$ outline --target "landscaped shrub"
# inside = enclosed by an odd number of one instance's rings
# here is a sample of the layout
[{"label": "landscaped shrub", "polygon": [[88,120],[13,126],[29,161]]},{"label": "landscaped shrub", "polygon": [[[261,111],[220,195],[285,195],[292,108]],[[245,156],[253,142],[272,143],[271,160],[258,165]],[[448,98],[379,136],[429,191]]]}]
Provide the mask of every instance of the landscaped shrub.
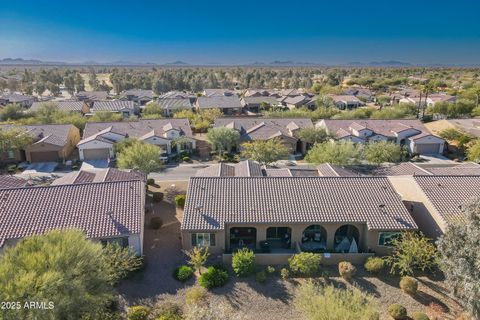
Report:
[{"label": "landscaped shrub", "polygon": [[197,304],[203,301],[206,297],[207,291],[205,288],[196,286],[191,288],[186,291],[186,295],[185,300],[186,304]]},{"label": "landscaped shrub", "polygon": [[153,201],[155,202],[159,202],[163,201],[164,194],[161,192],[154,192],[153,194],[152,192]]},{"label": "landscaped shrub", "polygon": [[208,268],[206,272],[202,274],[199,278],[199,284],[203,287],[208,289],[223,286],[228,280],[228,273],[225,271],[211,266],[211,267]]},{"label": "landscaped shrub", "polygon": [[356,273],[356,268],[352,263],[345,261],[343,261],[339,263],[338,266],[339,273],[341,277],[348,281],[351,281],[353,277]]},{"label": "landscaped shrub", "polygon": [[184,282],[185,281],[186,281],[191,278],[193,274],[193,270],[191,267],[184,265],[183,265],[175,269],[174,276],[177,280]]},{"label": "landscaped shrub", "polygon": [[405,319],[407,315],[407,311],[405,307],[399,304],[393,304],[389,306],[388,311],[389,314],[393,319],[397,320],[401,320]]},{"label": "landscaped shrub", "polygon": [[283,280],[285,280],[289,278],[290,277],[290,273],[289,269],[285,268],[282,268],[280,271],[280,275]]},{"label": "landscaped shrub", "polygon": [[413,314],[411,318],[414,320],[430,320],[428,316],[424,313],[420,312],[417,312],[413,313]]},{"label": "landscaped shrub", "polygon": [[128,308],[127,315],[128,320],[147,320],[149,315],[151,311],[149,307],[143,306],[133,306]]},{"label": "landscaped shrub", "polygon": [[183,162],[190,162],[190,157],[186,156],[185,155],[182,159]]},{"label": "landscaped shrub", "polygon": [[320,254],[304,252],[294,255],[288,259],[289,263],[290,270],[297,275],[310,277],[314,276],[319,273],[320,269],[320,265],[322,258]]},{"label": "landscaped shrub", "polygon": [[380,257],[369,257],[366,261],[364,265],[365,270],[373,274],[377,274],[381,272],[384,269],[385,265],[385,260]]},{"label": "landscaped shrub", "polygon": [[267,266],[266,271],[267,274],[269,275],[273,275],[276,271],[275,267],[271,266]]},{"label": "landscaped shrub", "polygon": [[233,270],[237,276],[247,276],[255,272],[255,256],[253,251],[247,248],[242,248],[244,249],[239,250],[233,254],[232,259],[232,266]]},{"label": "landscaped shrub", "polygon": [[152,217],[150,220],[150,225],[152,229],[156,230],[160,229],[163,223],[162,219],[159,217]]},{"label": "landscaped shrub", "polygon": [[418,282],[415,278],[408,276],[404,276],[403,278],[402,276],[400,283],[400,287],[402,290],[404,292],[410,295],[412,295],[416,294],[418,287]]},{"label": "landscaped shrub", "polygon": [[175,205],[178,207],[183,209],[185,205],[186,195],[180,194],[182,195],[176,195],[175,198]]},{"label": "landscaped shrub", "polygon": [[149,186],[151,186],[155,184],[155,180],[153,178],[149,178],[148,180],[147,178],[146,184]]},{"label": "landscaped shrub", "polygon": [[181,306],[173,302],[169,301],[161,301],[155,305],[154,315],[156,316],[154,320],[182,320],[182,310]]},{"label": "landscaped shrub", "polygon": [[266,272],[264,271],[260,271],[256,273],[256,280],[257,282],[262,284],[266,282],[267,278]]}]

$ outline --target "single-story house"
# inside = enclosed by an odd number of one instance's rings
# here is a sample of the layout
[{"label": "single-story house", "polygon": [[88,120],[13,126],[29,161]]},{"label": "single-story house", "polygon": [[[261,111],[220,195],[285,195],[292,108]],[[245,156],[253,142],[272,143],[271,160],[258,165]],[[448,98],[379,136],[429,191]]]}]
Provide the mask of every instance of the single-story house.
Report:
[{"label": "single-story house", "polygon": [[445,166],[435,166],[427,165],[423,167],[417,164],[410,162],[406,162],[391,166],[381,167],[371,172],[375,175],[387,176],[426,175],[433,176],[431,175],[454,176],[480,176],[480,165],[476,163],[471,162],[467,162],[459,164]]},{"label": "single-story house", "polygon": [[95,167],[94,169],[86,170],[85,169],[68,173],[52,182],[51,185],[79,184],[87,183],[106,182],[123,181],[138,180],[146,182],[147,178],[145,174],[141,172],[132,170],[131,171],[121,170],[114,168],[103,168],[99,169]]},{"label": "single-story house", "polygon": [[153,100],[153,91],[151,90],[135,89],[130,89],[132,90],[127,90],[122,92],[120,96],[122,100],[126,100],[131,101],[137,104],[138,105],[143,106],[147,104],[149,102]]},{"label": "single-story house", "polygon": [[308,96],[304,95],[301,95],[292,97],[288,96],[282,100],[283,106],[284,104],[287,108],[292,109],[299,108],[306,105],[307,104],[313,100]]},{"label": "single-story house", "polygon": [[375,92],[370,89],[366,88],[358,87],[354,86],[356,87],[351,87],[346,89],[343,93],[346,95],[351,96],[351,95],[355,96],[360,99],[362,99],[367,102],[371,102],[375,101]]},{"label": "single-story house", "polygon": [[87,112],[89,111],[89,107],[87,103],[83,101],[67,100],[69,101],[52,101],[34,102],[30,108],[27,110],[30,112],[35,112],[39,110],[41,108],[46,105],[51,105],[55,106],[58,110],[68,112],[77,112],[82,113]]},{"label": "single-story house", "polygon": [[181,91],[170,91],[163,94],[158,97],[159,99],[176,98],[189,99],[191,103],[194,103],[197,97],[194,93],[190,93]]},{"label": "single-story house", "polygon": [[33,137],[33,143],[23,150],[19,150],[14,148],[0,152],[0,162],[20,162],[24,161],[33,162],[60,162],[68,159],[74,150],[76,145],[80,140],[80,134],[79,129],[72,125],[68,124],[61,124],[57,125],[0,125],[0,130],[6,130],[15,129],[30,135]]},{"label": "single-story house", "polygon": [[243,95],[245,97],[259,97],[275,96],[279,96],[278,92],[272,90],[262,89],[249,89],[245,91]]},{"label": "single-story house", "polygon": [[382,255],[390,253],[392,241],[403,231],[417,229],[417,225],[387,178],[381,177],[192,177],[189,184],[181,227],[183,249],[188,250],[195,246],[209,247],[210,251],[216,254],[224,253],[224,259],[228,259],[228,254],[240,248],[247,247],[262,253],[260,264],[273,264],[286,263],[288,257],[297,252],[304,251],[324,253],[325,263],[338,263],[339,259],[360,263],[374,253]]},{"label": "single-story house", "polygon": [[229,115],[236,114],[240,114],[242,111],[242,106],[239,98],[235,94],[230,96],[206,96],[198,97],[195,104],[195,107],[197,110],[213,108],[217,108],[221,110],[225,114]]},{"label": "single-story house", "polygon": [[0,175],[0,189],[18,188],[27,186],[29,184],[27,180],[15,176],[9,175]]},{"label": "single-story house", "polygon": [[409,152],[421,154],[442,154],[443,152],[445,141],[441,138],[431,134],[423,124],[418,120],[406,120],[402,119],[394,120],[339,120],[325,119],[317,122],[316,127],[324,128],[332,137],[338,140],[349,140],[355,143],[362,143],[374,141],[390,141],[405,146]]},{"label": "single-story house", "polygon": [[333,101],[333,102],[338,109],[343,110],[347,109],[349,110],[357,108],[363,105],[363,102],[355,96],[353,95],[329,95]]},{"label": "single-story house", "polygon": [[241,117],[230,118],[226,117],[224,118],[217,118],[214,123],[214,127],[225,127],[237,130],[240,134],[240,141],[243,142],[255,140],[262,140],[279,139],[291,150],[292,154],[305,154],[306,150],[306,143],[302,141],[296,136],[296,132],[301,129],[313,127],[312,119],[302,118],[263,118]]},{"label": "single-story house", "polygon": [[118,100],[106,100],[102,101],[93,101],[92,105],[86,113],[87,115],[91,115],[97,112],[107,112],[120,113],[125,118],[135,115],[139,115],[139,107],[135,105],[134,101]]},{"label": "single-story house", "polygon": [[446,103],[455,103],[456,101],[456,97],[454,96],[449,95],[445,94],[432,94],[427,96],[427,104],[428,106],[432,106],[436,104],[437,103],[445,102]]},{"label": "single-story house", "polygon": [[236,94],[233,90],[225,89],[204,89],[203,92],[202,92],[205,97],[212,97],[231,96],[236,96]]},{"label": "single-story house", "polygon": [[12,104],[16,104],[19,105],[24,108],[28,108],[38,99],[35,97],[30,95],[26,95],[14,93],[6,95],[0,97],[0,105]]},{"label": "single-story house", "polygon": [[434,239],[438,237],[444,233],[450,223],[462,223],[465,218],[463,210],[469,202],[480,197],[480,175],[470,176],[418,175],[420,176],[402,176],[388,177],[391,183],[399,194],[422,232]]},{"label": "single-story house", "polygon": [[163,110],[163,115],[169,117],[167,116],[172,116],[173,112],[181,110],[186,110],[184,109],[190,110],[193,108],[192,104],[188,98],[159,98],[156,102]]},{"label": "single-story house", "polygon": [[109,93],[106,91],[80,91],[82,92],[78,92],[75,96],[77,100],[82,101],[90,102],[97,101],[105,100],[109,97]]},{"label": "single-story house", "polygon": [[262,107],[266,107],[268,108],[278,106],[282,105],[281,104],[276,98],[268,96],[249,96],[241,99],[241,103],[245,110],[249,112],[255,113],[259,113],[260,112]]},{"label": "single-story house", "polygon": [[125,181],[75,184],[0,189],[0,199],[2,199],[2,213],[0,217],[0,253],[6,247],[15,245],[20,239],[30,236],[43,234],[56,229],[78,229],[84,232],[88,238],[103,243],[117,243],[122,246],[131,247],[138,255],[143,253],[144,216],[145,204],[145,183],[139,180]]},{"label": "single-story house", "polygon": [[84,160],[107,159],[114,158],[114,144],[126,138],[132,138],[144,141],[159,146],[162,150],[162,155],[169,156],[172,152],[172,142],[179,137],[186,137],[189,143],[176,145],[176,152],[186,151],[190,151],[196,148],[196,141],[193,136],[188,119],[163,119],[147,120],[141,119],[136,121],[120,122],[88,122],[85,127],[82,140],[77,143],[80,160]]}]

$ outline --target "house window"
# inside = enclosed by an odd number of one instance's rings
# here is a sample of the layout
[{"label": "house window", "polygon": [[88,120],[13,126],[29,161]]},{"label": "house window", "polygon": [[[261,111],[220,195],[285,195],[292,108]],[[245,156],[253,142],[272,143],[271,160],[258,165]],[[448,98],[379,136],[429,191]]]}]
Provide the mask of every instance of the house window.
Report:
[{"label": "house window", "polygon": [[380,232],[379,235],[378,245],[383,246],[391,246],[393,245],[393,241],[399,238],[401,234],[402,233],[396,232]]},{"label": "house window", "polygon": [[116,244],[123,248],[129,247],[128,246],[128,237],[121,237],[119,238],[114,238],[102,239],[101,241],[102,245],[112,244]]},{"label": "house window", "polygon": [[9,159],[13,159],[15,158],[14,151],[10,149],[10,150],[7,151],[7,158]]},{"label": "house window", "polygon": [[213,233],[193,233],[192,236],[192,246],[199,246],[204,247],[215,246],[215,234]]}]

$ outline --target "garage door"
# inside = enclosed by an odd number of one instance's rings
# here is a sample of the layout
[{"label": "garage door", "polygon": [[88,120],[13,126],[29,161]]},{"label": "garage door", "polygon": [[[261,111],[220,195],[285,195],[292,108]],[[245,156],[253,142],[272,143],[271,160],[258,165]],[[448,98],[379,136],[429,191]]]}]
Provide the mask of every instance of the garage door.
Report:
[{"label": "garage door", "polygon": [[108,159],[110,158],[110,154],[109,149],[84,149],[83,151],[84,159],[87,160],[103,160]]},{"label": "garage door", "polygon": [[417,144],[417,148],[416,149],[418,154],[438,154],[439,149],[439,145],[437,144]]},{"label": "garage door", "polygon": [[60,158],[57,151],[50,151],[46,152],[30,152],[31,162],[60,162]]}]

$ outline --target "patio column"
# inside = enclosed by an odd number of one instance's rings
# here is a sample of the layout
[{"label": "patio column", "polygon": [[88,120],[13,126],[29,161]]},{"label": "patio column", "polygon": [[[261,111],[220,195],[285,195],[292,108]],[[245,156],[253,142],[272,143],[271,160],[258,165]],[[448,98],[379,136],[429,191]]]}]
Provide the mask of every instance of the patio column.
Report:
[{"label": "patio column", "polygon": [[332,252],[334,252],[335,248],[334,247],[334,243],[335,233],[338,227],[338,225],[324,225],[323,227],[326,229],[327,233],[327,239],[326,243],[327,251]]}]

